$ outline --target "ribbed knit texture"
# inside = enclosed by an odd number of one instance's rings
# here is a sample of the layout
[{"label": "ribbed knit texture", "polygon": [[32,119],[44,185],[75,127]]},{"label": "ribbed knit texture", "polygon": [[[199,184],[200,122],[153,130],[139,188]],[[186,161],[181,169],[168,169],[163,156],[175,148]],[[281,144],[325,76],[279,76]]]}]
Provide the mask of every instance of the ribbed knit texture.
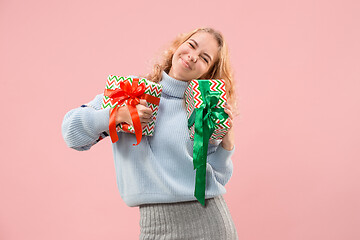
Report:
[{"label": "ribbed knit texture", "polygon": [[[132,146],[136,141],[134,134],[118,132],[119,141],[112,145],[118,187],[122,198],[129,207],[147,203],[166,203],[196,200],[194,196],[195,180],[195,172],[192,161],[193,147],[193,141],[190,140],[187,125],[186,111],[184,101],[184,92],[189,83],[173,79],[164,72],[160,83],[163,87],[155,128],[154,136],[143,136],[141,143],[137,146]],[[104,131],[108,133],[109,115],[109,109],[100,110],[103,94],[99,94],[85,107],[79,107],[68,112],[64,118],[62,128],[63,137],[68,146],[77,150],[88,150],[95,144]],[[224,186],[229,180],[232,174],[233,168],[231,157],[234,151],[226,151],[218,142],[214,144],[209,144],[206,187],[206,198],[222,195],[226,192]],[[100,162],[107,159],[99,159]]]},{"label": "ribbed knit texture", "polygon": [[201,205],[196,201],[176,203],[156,204],[140,205],[140,240],[148,240],[152,239],[161,240],[176,240],[180,239],[197,240],[234,240],[238,239],[236,229],[228,208],[222,196],[221,196],[206,200],[205,207]]}]

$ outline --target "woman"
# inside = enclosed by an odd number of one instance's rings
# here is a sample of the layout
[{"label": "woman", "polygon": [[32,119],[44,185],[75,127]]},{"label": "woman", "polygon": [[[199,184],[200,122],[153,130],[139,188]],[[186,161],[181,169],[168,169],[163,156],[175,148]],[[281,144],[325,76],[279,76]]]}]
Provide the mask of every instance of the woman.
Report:
[{"label": "woman", "polygon": [[[140,239],[237,239],[237,234],[230,213],[222,196],[225,192],[225,185],[229,180],[232,174],[233,166],[230,158],[234,151],[234,143],[233,130],[229,131],[221,141],[214,141],[209,144],[208,151],[206,173],[206,201],[204,207],[194,198],[195,174],[192,161],[193,145],[188,133],[186,111],[184,103],[184,93],[189,81],[193,79],[225,79],[229,103],[225,112],[233,119],[231,107],[235,97],[226,44],[221,34],[213,29],[209,28],[200,28],[190,33],[178,36],[173,42],[169,50],[165,52],[162,62],[154,65],[153,72],[146,76],[148,80],[160,83],[163,88],[156,123],[154,136],[143,136],[142,140],[139,145],[134,147],[135,135],[122,132],[118,133],[119,140],[112,144],[118,185],[121,197],[129,207],[139,206],[140,212]],[[109,109],[100,109],[103,95],[99,94],[88,104],[67,113],[63,122],[63,136],[69,147],[79,150],[87,150],[101,139],[108,136]],[[151,112],[143,99],[137,108],[142,126],[151,120]],[[116,118],[116,124],[124,122],[132,124],[129,112],[125,106],[117,109]]]}]

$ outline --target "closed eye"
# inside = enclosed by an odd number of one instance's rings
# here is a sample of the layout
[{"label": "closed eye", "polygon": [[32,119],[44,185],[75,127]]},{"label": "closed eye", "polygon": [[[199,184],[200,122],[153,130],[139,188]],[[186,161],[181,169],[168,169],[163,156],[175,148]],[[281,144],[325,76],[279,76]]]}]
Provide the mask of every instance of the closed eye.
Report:
[{"label": "closed eye", "polygon": [[[201,57],[208,65],[209,61],[206,57],[202,56]],[[193,45],[191,42],[188,42],[188,43],[191,47],[191,48],[195,49],[194,43]],[[195,42],[196,44],[197,46],[197,44],[194,40],[190,39],[191,40]]]},{"label": "closed eye", "polygon": [[204,57],[202,57],[203,60],[207,63],[208,63],[208,60]]}]

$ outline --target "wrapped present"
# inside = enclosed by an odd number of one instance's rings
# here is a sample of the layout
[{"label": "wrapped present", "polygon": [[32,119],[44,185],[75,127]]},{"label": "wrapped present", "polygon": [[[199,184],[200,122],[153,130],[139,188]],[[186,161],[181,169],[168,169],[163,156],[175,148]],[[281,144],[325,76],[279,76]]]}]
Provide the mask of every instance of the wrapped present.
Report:
[{"label": "wrapped present", "polygon": [[219,139],[223,138],[230,128],[230,124],[228,116],[224,111],[226,100],[225,82],[221,79],[211,79],[207,80],[192,80],[185,92],[185,97],[187,110],[188,124],[190,134],[190,138],[194,140],[193,161],[194,169],[196,169],[195,196],[203,206],[205,202],[206,163],[209,139]]},{"label": "wrapped present", "polygon": [[[107,108],[112,108],[110,114],[109,126],[110,136],[113,143],[118,140],[117,132],[121,131],[135,134],[137,142],[134,146],[139,144],[143,135],[153,136],[154,130],[161,95],[162,85],[149,81],[144,78],[125,77],[112,75],[109,75],[107,80],[101,107],[102,109]],[[140,103],[140,99],[145,99],[148,106],[153,112],[151,121],[142,129],[139,117],[137,112],[136,105]],[[115,119],[116,108],[127,105],[132,118],[133,126],[126,123],[122,123],[116,126]]]},{"label": "wrapped present", "polygon": [[[197,109],[205,106],[204,103],[203,96],[200,85],[207,85],[203,91],[204,92],[208,92],[207,96],[214,95],[219,95],[217,103],[212,107],[218,109],[223,109],[227,100],[226,95],[225,82],[221,79],[212,79],[210,80],[192,80],[189,85],[185,92],[185,96],[187,111],[187,116],[189,120],[189,129],[190,139],[194,139],[195,130],[195,126],[194,122],[195,118],[195,109]],[[210,137],[210,139],[221,139],[225,136],[228,131],[230,127],[229,122],[229,118],[226,117],[226,119],[214,119],[215,124],[215,128],[213,132]]]}]

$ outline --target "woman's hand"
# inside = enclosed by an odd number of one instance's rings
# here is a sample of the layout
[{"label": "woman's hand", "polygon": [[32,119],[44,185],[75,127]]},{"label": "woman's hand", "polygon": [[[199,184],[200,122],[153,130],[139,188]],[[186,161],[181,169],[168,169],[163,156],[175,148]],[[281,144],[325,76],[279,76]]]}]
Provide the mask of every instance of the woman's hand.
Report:
[{"label": "woman's hand", "polygon": [[[148,106],[147,108],[146,100],[144,99],[140,99],[140,104],[136,105],[137,110],[140,120],[142,128],[151,121],[152,117],[152,111]],[[133,125],[130,113],[127,106],[124,106],[119,108],[118,107],[115,119],[117,125],[124,122],[130,125]]]},{"label": "woman's hand", "polygon": [[230,128],[228,132],[223,138],[221,144],[223,148],[229,151],[230,151],[233,149],[234,145],[234,140],[233,123],[233,114],[231,105],[230,105],[227,103],[226,103],[224,111],[228,114],[229,118],[230,118],[229,121]]}]

